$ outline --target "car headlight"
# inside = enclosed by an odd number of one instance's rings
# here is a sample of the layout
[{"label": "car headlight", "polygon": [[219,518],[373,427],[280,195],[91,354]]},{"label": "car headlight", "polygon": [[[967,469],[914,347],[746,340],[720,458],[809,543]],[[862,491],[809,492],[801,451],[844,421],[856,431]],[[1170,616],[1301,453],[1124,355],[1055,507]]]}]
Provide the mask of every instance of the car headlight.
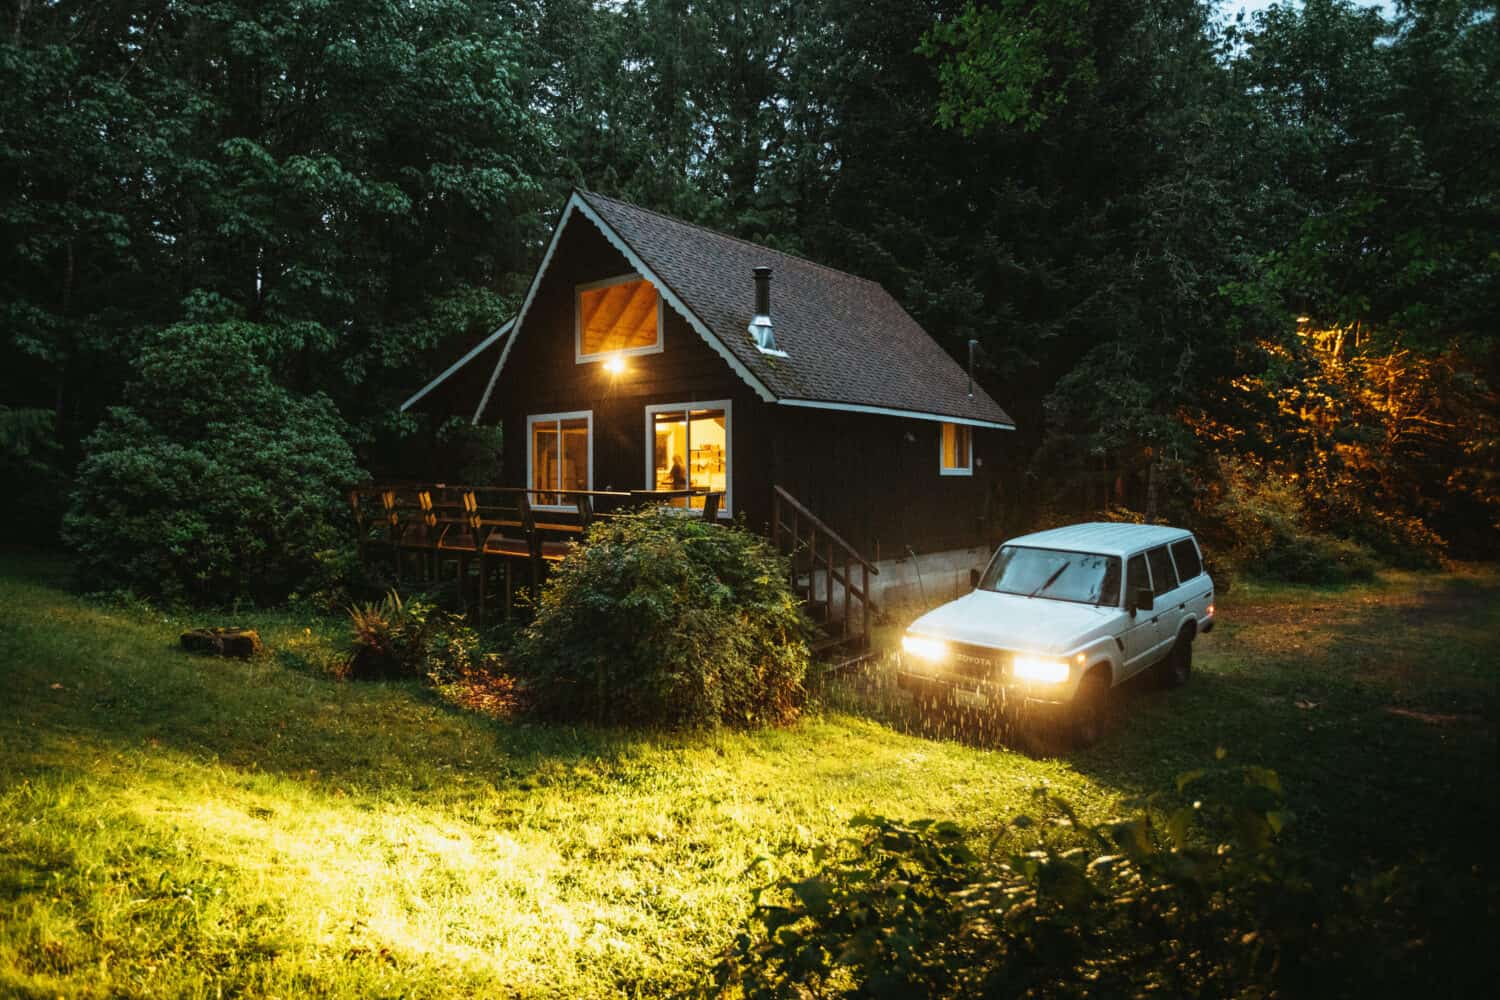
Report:
[{"label": "car headlight", "polygon": [[1016,679],[1041,683],[1056,684],[1068,679],[1070,667],[1066,661],[1046,658],[1026,656],[1015,656],[1012,665],[1012,673]]},{"label": "car headlight", "polygon": [[939,640],[915,635],[903,635],[902,647],[905,652],[924,660],[937,661],[947,657],[947,647],[945,643]]}]

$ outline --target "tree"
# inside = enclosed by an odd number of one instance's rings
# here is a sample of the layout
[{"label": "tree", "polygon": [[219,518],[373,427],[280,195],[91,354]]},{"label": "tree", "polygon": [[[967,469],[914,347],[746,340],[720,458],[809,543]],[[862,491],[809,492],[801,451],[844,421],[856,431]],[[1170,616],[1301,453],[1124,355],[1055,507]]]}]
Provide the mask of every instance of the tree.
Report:
[{"label": "tree", "polygon": [[89,439],[63,532],[78,556],[77,569],[83,585],[210,604],[246,597],[259,601],[279,601],[316,576],[320,554],[349,537],[345,491],[362,476],[346,439],[348,431],[325,395],[298,397],[273,381],[271,361],[276,353],[276,331],[240,321],[178,324],[150,337],[133,364],[124,404],[113,408]]}]

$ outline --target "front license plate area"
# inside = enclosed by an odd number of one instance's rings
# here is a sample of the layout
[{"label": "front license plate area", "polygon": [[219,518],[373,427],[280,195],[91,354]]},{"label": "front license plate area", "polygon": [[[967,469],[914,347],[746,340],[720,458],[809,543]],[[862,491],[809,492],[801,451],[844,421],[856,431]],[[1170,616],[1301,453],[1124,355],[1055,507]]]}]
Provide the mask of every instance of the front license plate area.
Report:
[{"label": "front license plate area", "polygon": [[990,698],[985,692],[973,691],[961,688],[953,688],[953,697],[955,704],[962,707],[978,709],[987,709],[990,705]]}]

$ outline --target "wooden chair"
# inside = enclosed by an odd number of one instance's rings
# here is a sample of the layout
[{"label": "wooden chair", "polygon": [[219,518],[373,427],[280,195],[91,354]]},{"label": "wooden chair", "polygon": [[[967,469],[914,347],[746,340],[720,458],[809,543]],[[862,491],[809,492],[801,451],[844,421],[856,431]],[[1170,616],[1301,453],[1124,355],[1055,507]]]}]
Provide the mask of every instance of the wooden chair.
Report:
[{"label": "wooden chair", "polygon": [[445,565],[453,565],[460,604],[466,608],[468,603],[466,595],[470,567],[479,554],[484,530],[479,521],[477,500],[473,491],[468,488],[455,491],[447,490],[431,503],[432,520],[438,531],[434,544],[437,578],[442,579]]},{"label": "wooden chair", "polygon": [[362,565],[372,560],[377,553],[394,555],[395,546],[388,521],[383,508],[381,492],[371,487],[361,487],[351,490],[349,496],[352,516],[355,525],[357,552]]},{"label": "wooden chair", "polygon": [[[513,604],[513,572],[517,562],[524,563],[529,571],[531,588],[534,601],[539,585],[539,569],[533,555],[534,519],[527,491],[498,491],[485,498],[503,501],[483,507],[476,502],[477,524],[487,531],[479,543],[479,592],[478,599],[481,621],[485,615],[491,561],[496,559],[503,572],[504,617],[509,620]],[[513,497],[514,506],[502,502]]]}]

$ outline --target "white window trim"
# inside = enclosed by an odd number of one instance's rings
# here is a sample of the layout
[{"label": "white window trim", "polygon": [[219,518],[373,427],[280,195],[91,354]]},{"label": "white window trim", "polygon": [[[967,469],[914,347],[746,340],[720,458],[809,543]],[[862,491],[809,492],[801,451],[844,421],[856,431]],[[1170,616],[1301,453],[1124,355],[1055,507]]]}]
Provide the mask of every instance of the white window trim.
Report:
[{"label": "white window trim", "polygon": [[[639,272],[631,273],[577,285],[574,290],[575,364],[606,360],[612,357],[626,357],[662,353],[664,349],[664,313],[661,295],[655,285]],[[656,342],[649,346],[585,354],[582,349],[581,338],[581,293],[622,284],[643,281],[650,285],[658,297],[655,310],[656,320]]]},{"label": "white window trim", "polygon": [[[663,412],[689,412],[695,409],[723,409],[725,426],[725,472],[726,486],[718,514],[719,518],[727,519],[732,517],[733,462],[732,401],[727,399],[652,404],[645,407],[644,418],[644,474],[643,483],[646,490],[654,490],[654,415]],[[689,416],[688,427],[689,440],[688,445],[691,450],[690,434],[691,420]]]},{"label": "white window trim", "polygon": [[[563,420],[586,419],[588,456],[586,466],[586,490],[593,490],[594,434],[591,410],[528,415],[526,422],[526,489],[535,491],[534,466],[534,425],[538,423],[555,423],[560,424]],[[575,504],[532,504],[534,509],[548,511],[569,511],[577,509]],[[561,456],[561,429],[559,425],[559,447]]]},{"label": "white window trim", "polygon": [[939,446],[940,476],[963,476],[967,477],[973,475],[973,431],[970,427],[967,437],[968,447],[967,465],[963,466],[957,466],[951,467],[947,465],[944,444],[944,429],[951,424],[956,427],[960,425],[952,421],[946,421],[941,426],[939,436]]}]

